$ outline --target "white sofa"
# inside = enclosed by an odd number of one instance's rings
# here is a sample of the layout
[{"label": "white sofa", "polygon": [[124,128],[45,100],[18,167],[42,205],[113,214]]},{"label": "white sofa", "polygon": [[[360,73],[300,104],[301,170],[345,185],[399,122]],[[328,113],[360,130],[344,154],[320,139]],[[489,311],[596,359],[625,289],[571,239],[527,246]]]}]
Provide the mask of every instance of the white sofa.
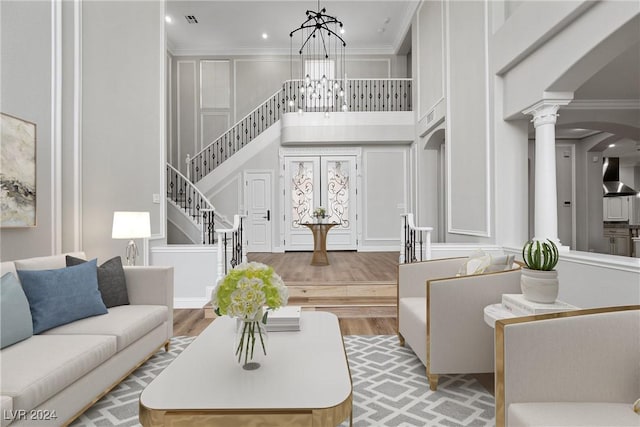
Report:
[{"label": "white sofa", "polygon": [[398,333],[401,345],[408,344],[425,366],[431,390],[437,390],[439,374],[494,372],[494,351],[493,330],[484,321],[483,315],[484,306],[501,302],[501,295],[507,293],[520,293],[520,266],[516,264],[504,271],[460,276],[456,275],[468,258],[450,258],[398,265],[398,300],[397,311]]},{"label": "white sofa", "polygon": [[627,306],[592,309],[500,320],[496,321],[496,427],[609,426],[640,426],[640,414],[634,413],[633,404],[640,396],[640,306]]},{"label": "white sofa", "polygon": [[[130,304],[109,308],[107,314],[86,318],[48,330],[0,350],[0,402],[2,413],[2,425],[21,426],[34,425],[55,426],[66,425],[78,416],[163,346],[168,349],[168,343],[173,334],[173,267],[124,267],[128,296]],[[19,270],[41,270],[62,268],[66,266],[65,254],[2,263],[0,267],[2,274]],[[74,257],[86,259],[85,253],[72,253]]]}]

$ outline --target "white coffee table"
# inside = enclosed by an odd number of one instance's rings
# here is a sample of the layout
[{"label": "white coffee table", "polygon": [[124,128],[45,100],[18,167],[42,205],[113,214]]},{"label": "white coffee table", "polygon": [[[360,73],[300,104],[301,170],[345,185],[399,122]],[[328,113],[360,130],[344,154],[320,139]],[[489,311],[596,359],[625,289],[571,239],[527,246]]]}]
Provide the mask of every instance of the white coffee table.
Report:
[{"label": "white coffee table", "polygon": [[352,415],[352,384],[347,358],[337,317],[328,312],[302,312],[300,322],[301,330],[293,332],[270,332],[266,358],[260,368],[254,371],[243,370],[234,357],[233,347],[235,320],[225,316],[218,318],[156,378],[150,383],[140,396],[140,421],[143,426],[221,426],[226,427],[239,425],[336,426]]}]

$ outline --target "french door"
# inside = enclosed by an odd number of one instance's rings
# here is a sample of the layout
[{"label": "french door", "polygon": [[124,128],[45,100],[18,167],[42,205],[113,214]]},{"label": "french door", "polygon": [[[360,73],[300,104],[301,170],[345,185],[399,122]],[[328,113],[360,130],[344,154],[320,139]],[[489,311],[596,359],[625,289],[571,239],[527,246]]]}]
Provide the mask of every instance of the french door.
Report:
[{"label": "french door", "polygon": [[314,221],[313,212],[317,207],[324,207],[326,211],[325,223],[337,223],[327,234],[327,250],[356,250],[356,156],[326,156],[285,156],[285,212],[284,219],[285,241],[285,250],[313,250],[313,237],[309,229],[302,224]]}]

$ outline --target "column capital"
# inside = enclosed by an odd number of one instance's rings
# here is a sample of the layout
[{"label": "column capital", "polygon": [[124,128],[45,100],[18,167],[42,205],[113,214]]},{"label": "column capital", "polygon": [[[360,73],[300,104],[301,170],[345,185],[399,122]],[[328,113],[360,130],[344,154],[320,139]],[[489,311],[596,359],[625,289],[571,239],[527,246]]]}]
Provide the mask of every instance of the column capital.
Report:
[{"label": "column capital", "polygon": [[545,93],[545,98],[544,98],[521,112],[526,115],[533,115],[534,128],[545,124],[555,124],[558,116],[557,112],[560,107],[569,104],[573,98],[573,93]]}]

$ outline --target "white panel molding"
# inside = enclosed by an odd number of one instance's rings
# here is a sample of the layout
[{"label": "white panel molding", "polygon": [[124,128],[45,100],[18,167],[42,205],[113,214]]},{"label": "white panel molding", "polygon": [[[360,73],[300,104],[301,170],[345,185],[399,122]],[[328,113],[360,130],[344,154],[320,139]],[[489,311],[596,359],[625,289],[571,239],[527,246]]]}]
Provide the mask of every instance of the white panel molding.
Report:
[{"label": "white panel molding", "polygon": [[415,13],[416,19],[416,29],[415,46],[412,46],[413,61],[416,65],[415,68],[412,63],[412,77],[414,81],[414,93],[412,93],[414,100],[414,107],[418,104],[415,110],[417,118],[421,116],[420,96],[421,84],[422,79],[418,72],[414,72],[414,68],[419,71],[420,58],[421,54],[420,41],[420,33],[421,29],[420,20],[420,13],[425,3],[424,0],[419,3]]},{"label": "white panel molding", "polygon": [[[237,63],[242,62],[285,62],[289,64],[290,60],[288,57],[277,58],[270,58],[259,57],[255,58],[234,58],[232,62],[233,66],[232,74],[233,76],[233,113],[235,122],[238,122],[237,105]],[[237,52],[231,54],[236,55],[239,53]],[[285,54],[290,55],[290,51]],[[262,54],[264,55],[264,51]]]},{"label": "white panel molding", "polygon": [[[189,49],[172,47],[172,54],[177,57],[204,56],[263,56],[267,57],[274,56],[290,56],[290,48],[266,48],[262,47],[232,48],[205,48]],[[392,45],[381,45],[381,46],[370,48],[349,48],[349,55],[392,55],[396,54],[396,48]]]},{"label": "white panel molding", "polygon": [[[407,155],[407,148],[404,147],[400,148],[375,148],[367,149],[363,157],[363,168],[370,174],[368,165],[369,159],[369,154],[390,153],[398,153],[402,154],[402,170],[403,178],[402,199],[406,209],[408,196],[407,179],[408,162]],[[395,242],[394,247],[397,247],[399,240],[399,236],[393,237],[378,237],[367,234],[367,228],[365,222],[368,222],[368,213],[367,198],[363,196],[362,209],[361,214],[367,213],[367,215],[363,215],[359,222],[362,224],[364,231],[363,240],[359,243],[362,245],[368,241],[374,241],[378,242],[383,241]],[[398,227],[394,225],[393,232],[397,234]],[[389,173],[397,173],[398,171],[390,169]],[[366,188],[367,193],[370,193],[370,189]],[[400,221],[400,217],[398,215],[398,221]]]},{"label": "white panel molding", "polygon": [[209,141],[205,146],[204,139],[204,116],[226,116],[226,128],[227,130],[231,128],[230,121],[230,112],[200,112],[200,147],[198,151],[202,150],[209,145],[213,141]]},{"label": "white panel molding", "polygon": [[51,228],[52,232],[51,239],[51,254],[58,254],[62,252],[62,3],[57,1],[51,1],[51,107],[51,173],[50,180],[51,190]]},{"label": "white panel molding", "polygon": [[[176,81],[177,91],[177,132],[178,154],[178,169],[180,170],[184,160],[182,154],[183,143],[181,133],[182,126],[181,123],[181,64],[189,64],[193,65],[193,92],[195,97],[197,95],[196,80],[196,60],[177,60],[177,77]],[[197,100],[194,99],[193,105],[194,113],[194,154],[198,152],[197,145]]]},{"label": "white panel molding", "polygon": [[[477,230],[457,228],[453,227],[452,220],[452,197],[447,197],[447,227],[449,233],[483,237],[491,237],[491,178],[490,139],[491,133],[489,87],[489,58],[488,53],[489,33],[488,10],[488,0],[484,0],[484,57],[485,79],[485,133],[485,177],[486,181],[485,194],[485,209],[486,215],[485,230]],[[445,145],[445,149],[447,162],[447,194],[452,195],[451,180],[452,163],[450,146],[452,141],[452,131],[451,120],[445,120],[445,131],[447,136]],[[451,60],[450,53],[450,25],[446,25],[446,69],[450,71]],[[450,101],[446,103],[447,117],[451,118],[451,87],[449,79],[446,79],[446,98]],[[450,2],[445,2],[446,13],[446,17],[450,19]]]},{"label": "white panel molding", "polygon": [[[199,98],[199,105],[200,109],[218,108],[223,109],[229,109],[230,105],[223,106],[219,107],[206,107],[202,106],[204,97],[202,93],[203,81],[203,75],[202,71],[203,63],[210,62],[225,63],[229,66],[231,66],[231,61],[226,59],[222,60],[223,59],[201,59],[199,62],[200,67],[199,80],[199,92],[198,90]],[[229,91],[231,88],[230,81],[229,83]],[[229,77],[231,77],[231,70],[229,73]],[[228,100],[230,103],[230,95]]]},{"label": "white panel molding", "polygon": [[[361,58],[362,57],[351,58],[347,57],[346,60],[348,62],[386,62],[387,66],[387,74],[386,78],[391,78],[391,60],[388,58],[365,58],[367,57]],[[360,78],[357,76],[352,76],[349,78]]]},{"label": "white panel molding", "polygon": [[73,210],[73,251],[82,251],[82,138],[82,0],[74,0],[73,17],[74,15],[74,45],[73,50],[74,59],[73,116]]},{"label": "white panel molding", "polygon": [[[172,90],[173,84],[172,77],[173,79],[172,69],[173,59],[168,48],[167,49],[166,59],[167,61],[167,73],[166,78],[169,83],[169,89],[167,93],[167,102],[168,110],[167,115],[169,119],[168,122],[168,133],[167,140],[169,157],[167,158],[169,164],[174,165],[173,152],[173,103]],[[169,44],[165,37],[166,44]]]},{"label": "white panel molding", "polygon": [[[161,26],[158,48],[159,48],[159,60],[160,78],[159,84],[160,102],[158,107],[159,111],[159,151],[160,161],[158,179],[158,185],[160,196],[160,203],[158,208],[159,224],[159,232],[156,234],[152,234],[151,238],[158,238],[166,240],[167,232],[167,221],[166,217],[167,205],[166,173],[167,153],[167,120],[166,107],[169,99],[167,92],[167,75],[166,48],[166,27],[165,14],[166,2],[161,2],[160,5],[158,18]],[[145,261],[145,265],[149,265],[149,256],[148,239],[144,239],[147,246],[144,251]]]}]

